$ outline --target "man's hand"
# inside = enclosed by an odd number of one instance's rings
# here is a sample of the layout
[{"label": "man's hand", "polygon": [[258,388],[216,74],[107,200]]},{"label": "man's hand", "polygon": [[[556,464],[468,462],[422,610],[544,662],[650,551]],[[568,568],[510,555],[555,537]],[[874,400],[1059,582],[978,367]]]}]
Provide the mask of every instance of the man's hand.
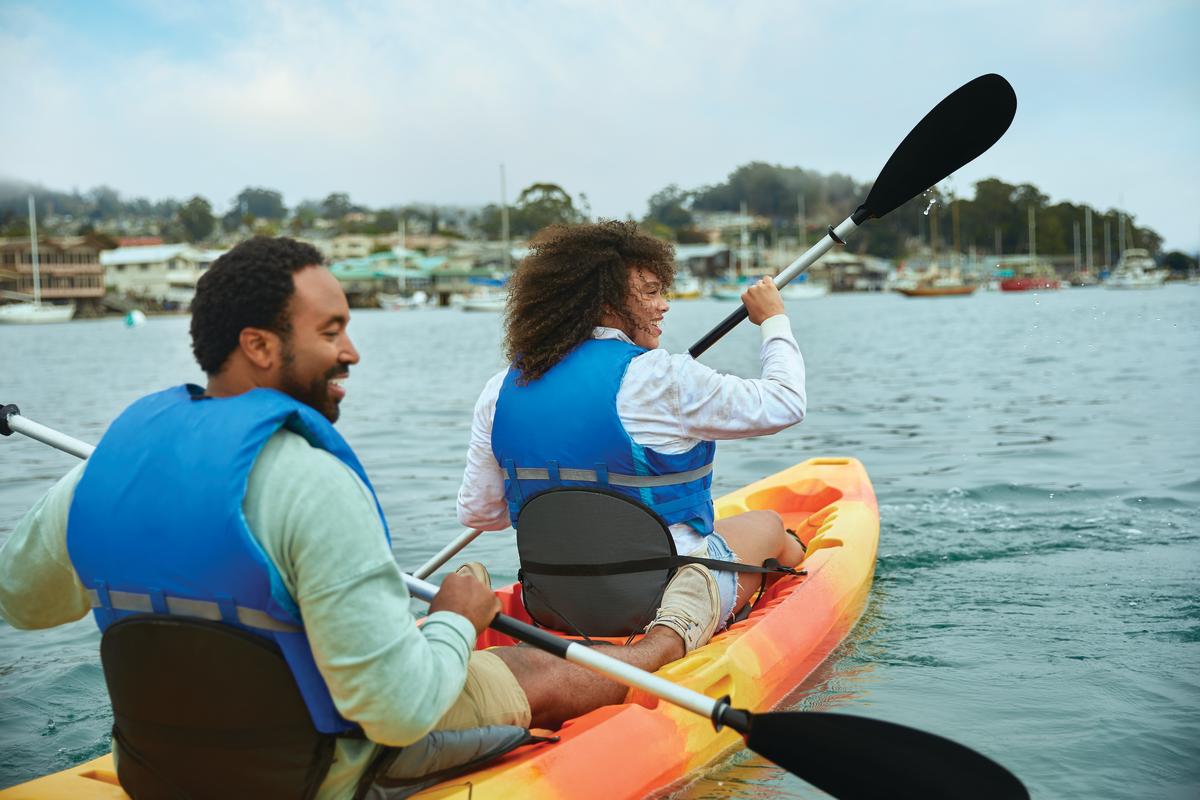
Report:
[{"label": "man's hand", "polygon": [[751,286],[742,294],[741,299],[749,314],[749,319],[753,324],[758,325],[772,316],[785,313],[783,301],[781,296],[773,281],[770,277],[764,277]]},{"label": "man's hand", "polygon": [[474,625],[477,635],[482,632],[501,610],[500,604],[493,592],[472,576],[453,573],[445,576],[439,591],[430,604],[430,613],[438,611],[450,611],[462,615]]}]

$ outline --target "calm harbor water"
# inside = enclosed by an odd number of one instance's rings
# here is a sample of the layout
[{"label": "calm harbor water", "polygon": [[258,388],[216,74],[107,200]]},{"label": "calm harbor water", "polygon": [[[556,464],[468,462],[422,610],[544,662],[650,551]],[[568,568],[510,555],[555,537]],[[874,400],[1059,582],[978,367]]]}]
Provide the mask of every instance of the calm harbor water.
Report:
[{"label": "calm harbor water", "polygon": [[[924,300],[888,295],[840,295],[788,305],[809,370],[809,420],[772,438],[722,444],[718,452],[716,489],[728,490],[812,456],[852,455],[866,463],[880,501],[882,528],[877,578],[864,619],[838,650],[800,689],[797,706],[872,716],[930,730],[977,748],[1017,772],[1037,798],[1195,798],[1200,791],[1200,286],[1169,286],[1159,291],[1125,293],[1098,289]],[[458,532],[453,510],[474,400],[485,379],[501,366],[498,315],[441,310],[404,313],[356,312],[350,329],[364,361],[352,371],[340,426],[373,478],[391,525],[398,563],[414,568]],[[19,403],[25,416],[93,442],[123,406],[149,390],[201,378],[190,357],[186,317],[156,318],[133,330],[112,319],[33,328],[0,327],[0,403]],[[111,722],[97,658],[98,634],[86,620],[51,631],[22,632],[0,623],[0,787],[103,754]],[[0,441],[0,540],[27,509],[75,460],[43,445],[15,436]],[[743,752],[681,792],[687,798],[816,798],[823,793]],[[681,352],[732,308],[715,301],[677,302],[668,316],[664,347]],[[757,375],[758,335],[746,324],[702,358],[715,369]],[[505,581],[516,577],[512,532],[483,537],[467,551]]]}]

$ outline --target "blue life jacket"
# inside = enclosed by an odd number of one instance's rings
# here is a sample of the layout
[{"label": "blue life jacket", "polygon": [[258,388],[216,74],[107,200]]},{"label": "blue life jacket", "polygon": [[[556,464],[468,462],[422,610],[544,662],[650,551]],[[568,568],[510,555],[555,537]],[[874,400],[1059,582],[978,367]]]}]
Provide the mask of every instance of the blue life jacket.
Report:
[{"label": "blue life jacket", "polygon": [[303,436],[313,446],[330,452],[353,470],[370,490],[368,478],[350,447],[322,414],[278,391],[260,388],[231,398],[203,398],[200,387],[180,386],[139,399],[114,421],[93,453],[75,490],[69,516],[67,539],[70,559],[92,601],[95,618],[102,631],[117,620],[138,613],[171,614],[221,621],[272,640],[280,647],[316,727],[322,733],[344,733],[357,727],[339,715],[314,661],[299,610],[278,571],[248,527],[242,508],[250,472],[264,444],[282,427]]},{"label": "blue life jacket", "polygon": [[529,498],[543,490],[563,486],[601,487],[622,493],[653,509],[667,524],[686,523],[705,536],[713,531],[714,512],[710,488],[715,442],[703,441],[683,454],[666,454],[641,446],[630,437],[618,415],[616,398],[630,360],[647,351],[635,345],[615,339],[589,339],[572,350],[566,357],[539,378],[525,385],[518,385],[519,371],[511,367],[500,391],[493,420],[492,450],[506,476],[505,491],[513,526],[517,528],[520,509]]}]

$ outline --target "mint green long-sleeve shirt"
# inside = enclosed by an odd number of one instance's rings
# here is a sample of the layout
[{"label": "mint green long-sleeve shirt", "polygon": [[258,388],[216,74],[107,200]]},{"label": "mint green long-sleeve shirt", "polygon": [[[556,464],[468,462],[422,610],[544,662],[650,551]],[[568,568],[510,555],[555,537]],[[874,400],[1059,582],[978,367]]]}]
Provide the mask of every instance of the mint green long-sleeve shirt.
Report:
[{"label": "mint green long-sleeve shirt", "polygon": [[[465,683],[468,658],[476,636],[469,620],[451,612],[435,612],[419,629],[410,610],[410,598],[387,543],[371,494],[357,476],[335,457],[288,431],[279,431],[267,442],[251,472],[243,507],[250,530],[277,567],[290,594],[298,604],[317,665],[342,716],[360,724],[370,741],[340,739],[331,769],[318,796],[321,800],[348,797],[380,744],[400,747],[428,733],[456,700]],[[87,466],[85,461],[57,482],[21,521],[0,550],[0,615],[16,628],[41,629],[77,620],[90,611],[85,591],[70,562],[66,542],[67,519],[75,487]]]}]

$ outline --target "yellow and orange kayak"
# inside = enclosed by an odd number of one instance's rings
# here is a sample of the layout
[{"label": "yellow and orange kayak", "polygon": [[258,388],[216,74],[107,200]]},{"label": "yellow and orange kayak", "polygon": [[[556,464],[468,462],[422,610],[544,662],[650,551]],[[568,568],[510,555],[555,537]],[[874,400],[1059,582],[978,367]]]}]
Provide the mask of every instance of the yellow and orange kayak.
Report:
[{"label": "yellow and orange kayak", "polygon": [[[754,509],[773,509],[783,516],[786,526],[798,533],[807,546],[803,575],[783,578],[767,591],[750,615],[686,657],[659,670],[659,676],[714,698],[730,695],[732,706],[758,711],[771,709],[787,697],[834,649],[860,618],[873,577],[879,530],[879,507],[863,464],[847,457],[811,459],[716,500],[718,518]],[[602,708],[567,722],[557,733],[560,741],[526,746],[476,772],[430,788],[417,796],[424,798],[573,798],[577,800],[645,797],[677,784],[739,745],[741,736],[731,730],[715,731],[709,720],[632,689],[626,703]],[[0,792],[0,800],[36,800],[124,798],[108,755],[75,767]],[[527,621],[518,584],[498,591],[505,614]],[[478,648],[513,643],[490,630],[480,637]]]}]

